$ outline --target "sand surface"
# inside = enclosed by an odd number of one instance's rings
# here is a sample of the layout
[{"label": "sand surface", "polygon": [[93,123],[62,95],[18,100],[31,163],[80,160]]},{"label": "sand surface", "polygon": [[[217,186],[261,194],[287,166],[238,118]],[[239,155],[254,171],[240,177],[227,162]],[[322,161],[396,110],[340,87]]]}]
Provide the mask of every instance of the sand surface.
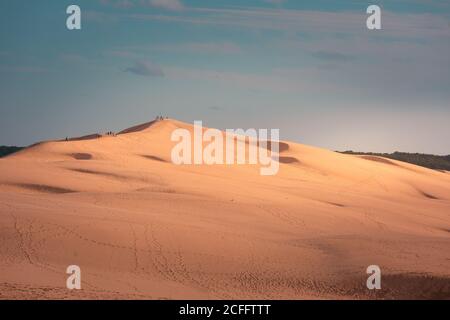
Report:
[{"label": "sand surface", "polygon": [[[43,299],[263,299],[436,298],[450,298],[450,174],[382,158],[346,155],[285,141],[280,156],[280,170],[276,176],[260,176],[258,165],[191,165],[177,166],[171,163],[170,153],[174,143],[170,141],[171,132],[179,126],[191,130],[191,125],[173,120],[166,120],[132,127],[115,136],[88,136],[68,141],[43,142],[0,160],[0,298]],[[366,267],[375,264],[382,269],[382,289],[375,292],[366,288]],[[66,287],[68,265],[80,265],[82,272],[82,290],[69,291]]]}]

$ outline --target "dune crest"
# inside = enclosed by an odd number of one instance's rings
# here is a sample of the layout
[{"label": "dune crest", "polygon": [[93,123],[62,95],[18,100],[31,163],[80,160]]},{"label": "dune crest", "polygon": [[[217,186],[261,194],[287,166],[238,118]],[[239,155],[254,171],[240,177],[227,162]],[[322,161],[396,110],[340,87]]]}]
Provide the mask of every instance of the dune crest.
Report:
[{"label": "dune crest", "polygon": [[157,122],[158,121],[154,120],[143,124],[137,125],[123,130],[118,133],[119,134],[125,134],[135,132],[143,131],[149,128]]}]

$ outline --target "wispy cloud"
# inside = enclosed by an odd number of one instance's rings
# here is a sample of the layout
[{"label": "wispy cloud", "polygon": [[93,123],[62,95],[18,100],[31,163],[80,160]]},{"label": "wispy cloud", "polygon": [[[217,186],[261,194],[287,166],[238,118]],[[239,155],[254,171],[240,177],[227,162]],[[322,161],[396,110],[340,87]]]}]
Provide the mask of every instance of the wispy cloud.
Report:
[{"label": "wispy cloud", "polygon": [[49,71],[47,68],[45,68],[37,66],[0,66],[0,72],[23,73],[45,73]]},{"label": "wispy cloud", "polygon": [[105,5],[111,5],[118,8],[129,8],[134,6],[136,4],[131,0],[100,0],[100,4],[101,3]]},{"label": "wispy cloud", "polygon": [[222,111],[222,108],[218,106],[214,106],[216,105],[208,107],[209,110],[214,111]]},{"label": "wispy cloud", "polygon": [[185,43],[157,45],[152,46],[150,49],[155,50],[173,51],[186,52],[190,52],[203,54],[207,53],[222,54],[234,54],[241,53],[242,50],[238,44],[231,42],[189,42]]},{"label": "wispy cloud", "polygon": [[280,5],[286,2],[286,0],[263,0],[264,2],[275,5]]},{"label": "wispy cloud", "polygon": [[154,44],[134,46],[126,46],[113,48],[105,51],[102,55],[109,57],[138,60],[142,60],[149,56],[149,54],[154,54],[158,52],[165,52],[185,54],[189,53],[197,55],[202,54],[208,55],[209,54],[231,55],[243,53],[243,49],[237,44],[233,42],[226,41],[222,42],[196,42],[174,43]]},{"label": "wispy cloud", "polygon": [[312,53],[312,56],[318,59],[327,61],[338,62],[345,62],[350,61],[356,59],[353,56],[345,54],[339,52],[329,51],[318,51]]},{"label": "wispy cloud", "polygon": [[82,64],[86,64],[90,62],[87,58],[78,54],[72,53],[64,53],[60,55],[60,59],[64,61],[65,62],[69,63]]},{"label": "wispy cloud", "polygon": [[[189,8],[188,14],[179,15],[140,13],[122,15],[122,18],[141,20],[152,20],[171,23],[202,24],[235,27],[242,27],[256,29],[282,30],[290,32],[296,31],[307,32],[319,32],[332,33],[341,32],[349,35],[367,33],[365,23],[367,15],[364,11],[359,12],[347,11],[342,12],[297,10],[292,9],[248,8],[225,9],[221,8]],[[383,11],[383,35],[402,37],[450,36],[448,17],[434,14],[406,14]]]},{"label": "wispy cloud", "polygon": [[184,7],[183,3],[179,0],[99,0],[104,5],[109,5],[118,8],[129,8],[137,6],[151,6],[157,8],[161,8],[167,10],[176,10],[174,11],[182,10]]},{"label": "wispy cloud", "polygon": [[325,90],[333,91],[333,86],[328,83],[322,82],[318,85],[315,81],[311,81],[311,79],[317,79],[317,70],[298,70],[276,69],[263,74],[234,71],[223,71],[192,68],[170,67],[166,67],[165,70],[167,78],[175,80],[195,81],[202,83],[218,83],[223,86],[248,90],[261,90],[261,91],[282,93],[293,92],[297,93],[302,92],[317,92]]},{"label": "wispy cloud", "polygon": [[126,58],[130,59],[131,58],[136,59],[139,55],[133,51],[129,49],[114,49],[104,52],[105,57],[106,56],[109,56],[119,58]]},{"label": "wispy cloud", "polygon": [[136,61],[133,65],[125,69],[125,72],[128,72],[136,75],[150,77],[163,77],[164,75],[163,69],[159,66],[151,62],[145,61]]},{"label": "wispy cloud", "polygon": [[150,0],[149,3],[151,5],[155,7],[157,7],[169,10],[173,10],[178,11],[176,10],[181,10],[185,7],[184,6],[180,0]]}]

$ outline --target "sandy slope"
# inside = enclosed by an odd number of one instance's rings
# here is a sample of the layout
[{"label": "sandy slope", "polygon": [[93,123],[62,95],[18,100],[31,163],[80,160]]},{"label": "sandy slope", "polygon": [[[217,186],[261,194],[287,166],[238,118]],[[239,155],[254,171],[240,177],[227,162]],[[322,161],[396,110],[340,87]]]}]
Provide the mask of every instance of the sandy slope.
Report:
[{"label": "sandy slope", "polygon": [[[190,125],[172,119],[130,128],[118,136],[88,137],[66,141],[40,143],[0,161],[0,298],[147,298],[151,299],[192,298],[431,298],[450,298],[450,174],[382,158],[353,156],[288,142],[283,144],[280,171],[276,176],[259,176],[259,166],[175,166],[170,161],[170,133],[177,127],[192,129]],[[83,290],[76,292],[67,290],[65,268],[72,263],[81,266]],[[366,289],[366,266],[378,264],[382,270],[382,290],[375,293]]]}]

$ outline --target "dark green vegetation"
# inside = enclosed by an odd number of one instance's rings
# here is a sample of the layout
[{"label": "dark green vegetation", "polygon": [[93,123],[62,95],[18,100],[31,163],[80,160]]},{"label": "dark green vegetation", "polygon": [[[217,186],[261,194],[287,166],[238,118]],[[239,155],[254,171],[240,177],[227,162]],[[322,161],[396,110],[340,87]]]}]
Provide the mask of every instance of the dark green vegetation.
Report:
[{"label": "dark green vegetation", "polygon": [[428,154],[412,153],[398,152],[390,153],[380,153],[345,151],[339,153],[356,155],[373,156],[377,156],[392,159],[409,163],[421,166],[432,169],[439,170],[445,170],[450,171],[450,155],[442,156]]},{"label": "dark green vegetation", "polygon": [[7,146],[0,146],[0,158],[4,157],[10,154],[14,153],[23,149],[23,147]]}]

